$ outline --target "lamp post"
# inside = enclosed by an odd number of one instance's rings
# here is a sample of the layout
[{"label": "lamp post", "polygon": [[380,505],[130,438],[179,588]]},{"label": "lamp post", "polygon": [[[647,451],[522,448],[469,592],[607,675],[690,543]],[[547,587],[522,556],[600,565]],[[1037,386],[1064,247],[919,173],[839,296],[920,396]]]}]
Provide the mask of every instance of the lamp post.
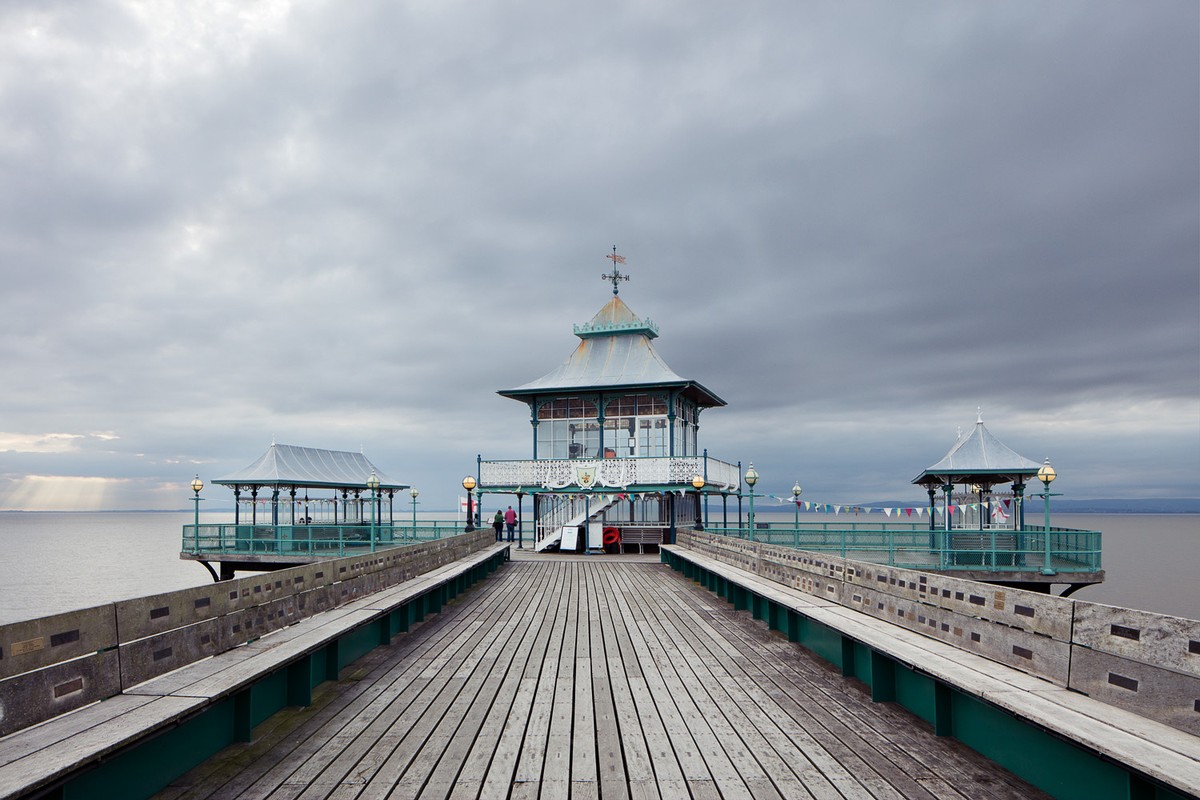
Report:
[{"label": "lamp post", "polygon": [[467,501],[467,519],[465,528],[465,532],[472,532],[475,530],[474,523],[473,498],[473,491],[477,484],[476,479],[471,475],[466,475],[462,481],[462,486],[468,492]]},{"label": "lamp post", "polygon": [[754,487],[760,477],[751,462],[744,476],[745,481],[750,488],[749,499],[749,510],[748,514],[749,534],[750,541],[754,541],[755,531],[754,524]]},{"label": "lamp post", "polygon": [[795,507],[795,525],[797,532],[797,537],[799,530],[799,499],[802,493],[802,486],[801,488],[797,481],[792,488],[793,500]]},{"label": "lamp post", "polygon": [[1057,574],[1051,563],[1050,500],[1051,495],[1050,484],[1056,479],[1056,472],[1047,458],[1037,474],[1037,478],[1043,482],[1045,488],[1043,493],[1044,503],[1044,560],[1041,575],[1052,575]]},{"label": "lamp post", "polygon": [[375,552],[376,548],[376,506],[377,494],[380,484],[379,478],[373,470],[366,483],[371,492],[371,515],[370,548],[371,552]]},{"label": "lamp post", "polygon": [[190,486],[194,493],[194,503],[195,507],[194,524],[194,551],[199,554],[199,511],[200,491],[204,488],[204,484],[197,474],[191,483]]},{"label": "lamp post", "polygon": [[699,474],[695,474],[691,482],[696,491],[696,499],[695,520],[693,529],[699,531],[703,531],[701,503],[702,505],[702,491],[706,484],[704,477]]},{"label": "lamp post", "polygon": [[519,488],[516,494],[518,501],[518,517],[517,521],[518,541],[518,549],[523,549],[523,498],[525,493]]},{"label": "lamp post", "polygon": [[416,535],[417,519],[417,513],[416,509],[417,503],[417,498],[419,495],[419,490],[415,487],[411,487],[410,492],[412,507],[412,530],[411,532],[414,539]]}]

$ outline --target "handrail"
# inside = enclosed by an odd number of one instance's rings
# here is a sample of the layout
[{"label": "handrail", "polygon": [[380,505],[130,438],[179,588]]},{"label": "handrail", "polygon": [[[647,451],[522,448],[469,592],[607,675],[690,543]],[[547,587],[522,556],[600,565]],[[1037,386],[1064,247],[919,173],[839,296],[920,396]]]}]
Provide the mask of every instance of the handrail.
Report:
[{"label": "handrail", "polygon": [[930,530],[926,527],[868,527],[858,524],[818,523],[800,526],[763,522],[751,530],[745,527],[709,527],[704,530],[710,534],[803,550],[836,554],[842,557],[902,568],[947,571],[1029,572],[1049,569],[1056,573],[1087,573],[1101,570],[1101,532],[1051,527],[1049,547],[1050,561],[1046,562],[1046,532],[1042,529]]},{"label": "handrail", "polygon": [[183,526],[181,553],[191,555],[272,555],[330,557],[403,546],[446,538],[463,532],[463,523],[454,521],[434,522],[414,526],[398,524],[313,524],[290,525],[217,523],[187,524]]}]

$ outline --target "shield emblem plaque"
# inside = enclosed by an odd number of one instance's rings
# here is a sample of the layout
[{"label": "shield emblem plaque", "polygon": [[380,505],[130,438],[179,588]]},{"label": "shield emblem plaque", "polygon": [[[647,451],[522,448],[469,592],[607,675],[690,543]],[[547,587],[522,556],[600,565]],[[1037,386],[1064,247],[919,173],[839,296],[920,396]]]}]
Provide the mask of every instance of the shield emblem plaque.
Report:
[{"label": "shield emblem plaque", "polygon": [[580,487],[585,488],[590,488],[594,486],[596,478],[596,467],[593,463],[588,465],[576,465],[576,470],[577,482]]}]

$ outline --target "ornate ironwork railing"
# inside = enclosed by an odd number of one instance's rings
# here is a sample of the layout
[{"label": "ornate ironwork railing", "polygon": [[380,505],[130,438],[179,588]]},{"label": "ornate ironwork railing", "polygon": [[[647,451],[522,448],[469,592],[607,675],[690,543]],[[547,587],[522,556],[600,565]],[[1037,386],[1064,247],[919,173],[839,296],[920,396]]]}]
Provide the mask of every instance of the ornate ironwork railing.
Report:
[{"label": "ornate ironwork railing", "polygon": [[847,558],[905,568],[946,571],[964,570],[1006,572],[1040,571],[1048,566],[1056,573],[1098,572],[1101,568],[1101,532],[1051,527],[1047,566],[1046,531],[1042,529],[932,530],[915,526],[885,527],[823,523],[814,524],[758,523],[753,529],[712,527],[704,529],[709,533],[811,551],[835,554]]},{"label": "ornate ironwork railing", "polygon": [[695,475],[704,476],[708,490],[735,491],[740,483],[738,466],[705,456],[665,458],[646,457],[638,458],[505,460],[480,461],[479,485],[481,489],[519,487],[549,489],[564,489],[572,487],[623,490],[633,486],[677,486],[690,488]]},{"label": "ornate ironwork railing", "polygon": [[183,526],[181,552],[192,555],[303,556],[331,557],[347,555],[441,539],[462,533],[464,522],[447,521],[407,525],[378,525],[360,524],[338,525],[312,524],[296,525],[204,524]]}]

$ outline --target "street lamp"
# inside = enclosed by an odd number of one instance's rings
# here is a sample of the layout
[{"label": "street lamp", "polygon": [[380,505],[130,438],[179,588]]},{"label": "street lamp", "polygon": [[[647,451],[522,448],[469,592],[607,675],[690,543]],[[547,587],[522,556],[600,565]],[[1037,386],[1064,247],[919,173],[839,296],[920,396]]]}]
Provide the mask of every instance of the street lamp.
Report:
[{"label": "street lamp", "polygon": [[465,532],[472,532],[475,530],[474,523],[473,498],[473,491],[477,485],[477,482],[473,475],[466,475],[462,481],[462,486],[468,492],[467,501],[467,520],[465,528]]},{"label": "street lamp", "polygon": [[417,517],[417,513],[416,509],[417,503],[417,498],[419,495],[419,490],[415,487],[411,487],[410,492],[412,507],[412,535],[414,539],[416,535]]},{"label": "street lamp", "polygon": [[748,517],[749,529],[749,537],[752,542],[754,539],[754,487],[760,477],[751,462],[745,474],[745,481],[750,488],[749,499],[749,513]]},{"label": "street lamp", "polygon": [[696,501],[695,520],[693,529],[699,531],[703,531],[701,501],[702,503],[702,491],[706,484],[704,477],[699,474],[695,474],[692,479],[691,483],[696,490]]},{"label": "street lamp", "polygon": [[200,493],[204,486],[203,480],[199,479],[198,473],[191,483],[190,486],[194,493],[195,514],[194,519],[194,532],[195,552],[199,553],[199,539],[200,535],[198,509],[199,509]]},{"label": "street lamp", "polygon": [[523,498],[525,493],[519,488],[517,489],[516,495],[518,499],[518,517],[517,521],[518,537],[518,549],[523,549]]},{"label": "street lamp", "polygon": [[1057,476],[1047,457],[1045,461],[1038,471],[1037,478],[1043,482],[1045,488],[1043,493],[1044,503],[1044,560],[1041,575],[1055,575],[1057,571],[1053,569],[1051,561],[1050,520],[1050,499],[1051,495],[1050,486]]},{"label": "street lamp", "polygon": [[797,481],[792,488],[793,499],[795,507],[795,525],[798,536],[799,526],[799,499],[803,491]]},{"label": "street lamp", "polygon": [[375,552],[376,546],[376,508],[377,494],[380,484],[380,480],[373,470],[366,483],[371,492],[371,515],[370,546],[371,552]]}]

